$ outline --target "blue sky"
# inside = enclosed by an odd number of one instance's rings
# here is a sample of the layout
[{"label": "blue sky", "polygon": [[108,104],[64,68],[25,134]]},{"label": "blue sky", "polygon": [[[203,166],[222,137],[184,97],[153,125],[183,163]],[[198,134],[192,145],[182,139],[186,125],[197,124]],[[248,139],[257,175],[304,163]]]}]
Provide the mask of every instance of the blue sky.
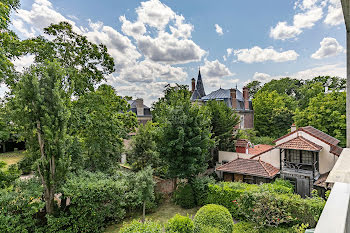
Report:
[{"label": "blue sky", "polygon": [[[107,78],[107,83],[113,85],[120,94],[144,98],[148,104],[160,97],[165,84],[172,83],[190,84],[190,79],[196,76],[200,65],[205,88],[207,93],[220,87],[228,88],[237,86],[241,88],[249,81],[256,80],[267,82],[272,79],[288,76],[300,79],[307,79],[319,75],[345,76],[345,29],[341,9],[340,0],[297,0],[293,1],[269,0],[236,1],[228,0],[213,1],[205,0],[150,0],[146,1],[126,0],[108,0],[99,1],[85,0],[21,0],[21,7],[12,17],[12,29],[23,39],[41,34],[42,28],[52,23],[57,23],[63,20],[69,21],[77,32],[85,35],[93,42],[106,44],[116,63],[116,72]],[[14,61],[19,70],[33,62],[30,55]]]}]

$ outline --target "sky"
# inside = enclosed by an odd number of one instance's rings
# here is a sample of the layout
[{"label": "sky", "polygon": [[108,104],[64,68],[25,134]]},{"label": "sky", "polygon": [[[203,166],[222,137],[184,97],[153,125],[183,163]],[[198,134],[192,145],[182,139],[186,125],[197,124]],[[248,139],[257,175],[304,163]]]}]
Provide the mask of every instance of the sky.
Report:
[{"label": "sky", "polygon": [[[146,0],[142,1],[130,0],[21,0],[21,8],[12,14],[12,28],[22,40],[42,34],[44,27],[64,20],[72,24],[75,31],[86,36],[92,42],[105,44],[115,61],[116,72],[106,77],[106,83],[114,86],[119,95],[127,95],[136,98],[143,98],[148,105],[162,96],[164,85],[177,83],[190,85],[192,78],[196,78],[200,67],[204,86],[207,94],[219,88],[231,88],[236,86],[240,89],[254,79],[263,83],[286,76],[299,79],[309,79],[319,75],[325,75],[345,77],[346,45],[345,29],[340,0],[257,0],[245,1],[219,0]],[[13,61],[19,71],[33,63],[33,56],[29,55]]]}]

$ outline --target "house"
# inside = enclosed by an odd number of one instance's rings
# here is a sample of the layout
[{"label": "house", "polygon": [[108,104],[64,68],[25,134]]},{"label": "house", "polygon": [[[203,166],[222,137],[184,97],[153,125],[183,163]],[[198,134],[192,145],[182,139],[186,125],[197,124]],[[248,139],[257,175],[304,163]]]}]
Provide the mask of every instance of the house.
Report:
[{"label": "house", "polygon": [[138,123],[141,124],[145,125],[147,122],[152,120],[152,117],[150,108],[145,105],[144,106],[143,99],[139,98],[135,100],[130,100],[126,101],[130,104],[131,107],[129,111],[131,111],[135,113],[137,117]]},{"label": "house", "polygon": [[224,101],[228,107],[234,109],[236,113],[240,118],[240,122],[237,128],[245,129],[249,128],[253,128],[254,113],[253,109],[252,102],[249,98],[249,89],[246,87],[243,88],[243,93],[236,88],[224,89],[220,87],[218,90],[214,91],[207,95],[205,92],[201,75],[200,70],[199,71],[197,81],[193,78],[192,81],[192,86],[191,93],[192,91],[191,101],[196,102],[200,104],[205,104],[205,102],[212,100],[220,101]]},{"label": "house", "polygon": [[[268,182],[272,180],[277,176],[290,181],[295,187],[295,192],[303,196],[310,196],[312,189],[316,189],[323,193],[326,189],[330,188],[326,182],[327,177],[341,153],[343,149],[338,145],[340,141],[311,126],[296,128],[293,124],[291,132],[274,141],[275,145],[253,145],[247,140],[238,140],[236,144],[236,152],[219,152],[219,160],[216,169],[218,175],[225,180],[230,180],[228,173],[233,175],[231,180],[237,180],[235,176],[239,177],[236,173],[244,176],[238,179],[246,182],[248,176],[253,177],[252,183]],[[255,160],[255,162],[248,162],[244,160]],[[262,176],[263,169],[267,172]],[[258,168],[260,172],[256,172]]]}]

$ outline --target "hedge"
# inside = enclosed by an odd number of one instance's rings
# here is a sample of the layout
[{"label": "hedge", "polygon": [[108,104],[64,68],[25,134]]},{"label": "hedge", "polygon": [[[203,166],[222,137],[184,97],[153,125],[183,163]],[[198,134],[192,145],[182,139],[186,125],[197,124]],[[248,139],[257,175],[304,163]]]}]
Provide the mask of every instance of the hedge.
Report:
[{"label": "hedge", "polygon": [[317,196],[310,198],[302,198],[298,195],[292,193],[292,187],[287,181],[278,181],[273,184],[267,184],[259,185],[231,182],[228,183],[224,182],[214,185],[209,185],[209,192],[206,202],[209,203],[223,205],[228,209],[234,218],[253,222],[262,227],[267,226],[277,226],[281,225],[290,226],[300,224],[307,224],[311,227],[315,226],[321,214],[325,204],[325,201],[321,198]]},{"label": "hedge", "polygon": [[190,216],[182,216],[178,214],[177,213],[174,217],[169,220],[165,228],[167,233],[193,233],[194,225],[194,224],[191,218],[188,217]]}]

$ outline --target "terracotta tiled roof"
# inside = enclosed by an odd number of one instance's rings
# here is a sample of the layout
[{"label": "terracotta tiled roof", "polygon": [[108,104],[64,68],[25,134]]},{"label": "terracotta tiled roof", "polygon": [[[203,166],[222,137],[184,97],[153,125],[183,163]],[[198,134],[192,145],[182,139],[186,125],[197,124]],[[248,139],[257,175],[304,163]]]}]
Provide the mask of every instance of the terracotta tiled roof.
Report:
[{"label": "terracotta tiled roof", "polygon": [[308,140],[301,136],[299,136],[297,137],[292,139],[277,146],[277,148],[286,149],[304,150],[311,151],[318,151],[322,150],[323,147],[320,146]]},{"label": "terracotta tiled roof", "polygon": [[261,177],[272,178],[280,171],[276,168],[270,164],[260,160],[244,159],[238,158],[234,160],[217,168],[216,169],[216,170],[225,172],[243,174]]},{"label": "terracotta tiled roof", "polygon": [[342,151],[344,149],[340,147],[336,145],[337,146],[331,146],[331,148],[330,152],[338,156],[340,156],[340,155]]},{"label": "terracotta tiled roof", "polygon": [[337,139],[315,128],[311,126],[307,126],[305,127],[301,127],[299,128],[295,131],[293,131],[275,140],[274,142],[276,142],[290,135],[299,131],[303,131],[326,143],[330,145],[337,145],[340,141]]},{"label": "terracotta tiled roof", "polygon": [[238,139],[235,145],[237,147],[247,147],[247,146],[249,142],[247,139]]},{"label": "terracotta tiled roof", "polygon": [[253,158],[273,149],[274,147],[270,145],[260,144],[258,145],[253,146],[255,147],[249,147],[248,149],[248,153],[255,156],[251,157]]}]

